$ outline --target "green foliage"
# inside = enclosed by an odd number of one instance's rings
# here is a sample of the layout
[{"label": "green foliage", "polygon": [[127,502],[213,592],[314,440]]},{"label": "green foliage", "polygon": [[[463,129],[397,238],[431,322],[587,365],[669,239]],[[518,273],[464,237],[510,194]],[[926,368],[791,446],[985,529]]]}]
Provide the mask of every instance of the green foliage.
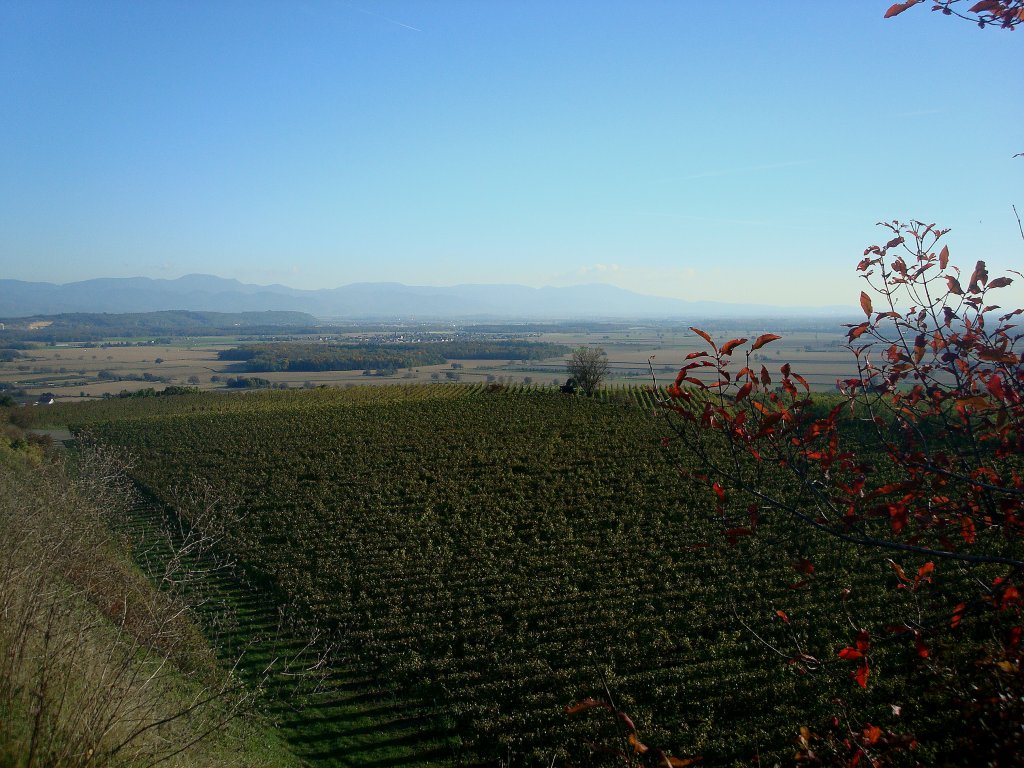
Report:
[{"label": "green foliage", "polygon": [[[826,598],[850,588],[846,609],[860,621],[880,621],[893,607],[877,598],[889,570],[865,569],[862,552],[810,534],[785,559],[768,540],[787,539],[786,520],[762,522],[762,536],[728,545],[706,523],[714,498],[665,469],[657,450],[664,428],[651,417],[652,393],[622,389],[582,401],[533,387],[425,386],[257,393],[244,398],[195,395],[59,407],[140,457],[139,478],[164,498],[196,472],[223,484],[249,513],[245,526],[232,527],[226,545],[243,562],[252,581],[270,587],[310,623],[336,632],[340,654],[422,704],[434,703],[468,750],[484,760],[511,753],[523,759],[550,760],[552,753],[587,754],[576,738],[594,735],[589,718],[564,718],[563,705],[601,692],[603,675],[641,728],[646,741],[682,754],[702,754],[710,765],[787,755],[798,724],[828,718],[834,687],[848,684],[848,664],[834,655],[848,635],[848,619]],[[906,643],[878,643],[872,689],[850,693],[859,711],[881,726],[895,723],[889,703],[901,704],[904,719],[940,741],[949,716],[920,700],[912,679],[895,673],[909,664]],[[825,663],[815,673],[784,663],[742,627],[744,622],[777,648],[791,643],[790,630],[776,616],[777,609],[801,620],[801,645]],[[900,595],[913,610],[931,611],[917,593]],[[794,570],[806,557],[817,565],[812,577]]]},{"label": "green foliage", "polygon": [[225,380],[225,387],[232,389],[249,389],[270,388],[274,386],[274,383],[264,378],[256,377],[243,377],[230,377]]},{"label": "green foliage", "polygon": [[218,352],[218,359],[243,362],[246,370],[253,372],[289,371],[300,372],[339,370],[380,370],[442,364],[451,359],[542,359],[565,354],[569,349],[562,345],[537,342],[515,341],[464,341],[416,343],[383,343],[346,345],[317,343],[283,342],[251,344]]},{"label": "green foliage", "polygon": [[196,394],[200,391],[197,387],[175,386],[168,386],[161,390],[157,390],[153,388],[143,388],[135,391],[123,390],[116,396],[119,398],[143,398],[154,397],[175,396]]}]

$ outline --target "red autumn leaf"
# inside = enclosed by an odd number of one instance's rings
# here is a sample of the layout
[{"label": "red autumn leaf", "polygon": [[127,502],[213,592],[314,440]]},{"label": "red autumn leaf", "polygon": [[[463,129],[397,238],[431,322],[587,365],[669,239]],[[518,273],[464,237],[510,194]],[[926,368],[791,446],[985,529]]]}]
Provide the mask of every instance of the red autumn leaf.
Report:
[{"label": "red autumn leaf", "polygon": [[990,289],[1005,287],[1011,285],[1013,281],[1011,278],[1003,277],[999,277],[989,282],[987,287]]},{"label": "red autumn leaf", "polygon": [[851,673],[851,677],[856,681],[859,686],[866,689],[867,685],[867,682],[870,672],[868,664],[865,662]]},{"label": "red autumn leaf", "polygon": [[924,357],[926,345],[926,338],[923,333],[916,336],[914,344],[914,360],[915,364],[919,364]]},{"label": "red autumn leaf", "polygon": [[776,610],[776,615],[783,620],[784,624],[789,624],[790,620],[788,616],[784,611],[780,610]]},{"label": "red autumn leaf", "polygon": [[1016,364],[1019,361],[1015,354],[1002,351],[998,349],[983,347],[977,351],[978,358],[989,362]]},{"label": "red autumn leaf", "polygon": [[1000,400],[1006,400],[1006,395],[1003,388],[1001,379],[998,374],[992,374],[986,382],[986,388],[991,392],[993,396]]},{"label": "red autumn leaf", "polygon": [[930,654],[928,647],[925,644],[919,632],[914,632],[914,642],[917,655],[921,658],[928,658]]},{"label": "red autumn leaf", "polygon": [[870,297],[866,292],[862,291],[860,297],[860,305],[865,314],[869,317],[873,311],[872,306],[872,301]]},{"label": "red autumn leaf", "polygon": [[853,328],[848,332],[848,336],[852,341],[858,338],[870,328],[870,322],[865,322]]},{"label": "red autumn leaf", "polygon": [[889,504],[887,508],[890,518],[890,524],[894,533],[899,533],[906,527],[908,520],[908,511],[905,504]]},{"label": "red autumn leaf", "polygon": [[1000,610],[1004,610],[1013,605],[1020,605],[1021,599],[1019,591],[1016,586],[1010,585],[1004,591],[1000,603]]},{"label": "red autumn leaf", "polygon": [[966,604],[962,602],[955,607],[951,617],[951,628],[955,629],[959,626],[966,611]]},{"label": "red autumn leaf", "polygon": [[948,246],[943,246],[943,247],[940,253],[939,260],[940,269],[945,270],[948,264],[949,256],[949,251]]},{"label": "red autumn leaf", "polygon": [[771,378],[767,369],[763,364],[760,373],[760,381],[762,385],[767,386],[771,384]]},{"label": "red autumn leaf", "polygon": [[890,6],[884,14],[884,18],[886,19],[894,17],[905,11],[920,1],[918,0],[907,0],[906,2],[896,3]]},{"label": "red autumn leaf", "polygon": [[855,644],[858,650],[866,653],[870,647],[870,642],[869,640],[870,636],[868,631],[863,629],[859,631],[855,637]]},{"label": "red autumn leaf", "polygon": [[767,344],[775,340],[782,338],[780,335],[766,333],[757,338],[751,347],[751,351],[755,351]]},{"label": "red autumn leaf", "polygon": [[725,492],[723,487],[718,483],[716,482],[712,484],[712,489],[718,498],[720,502],[724,502],[725,498]]},{"label": "red autumn leaf", "polygon": [[839,658],[846,660],[856,660],[862,658],[864,654],[853,647],[847,647],[838,652]]},{"label": "red autumn leaf", "polygon": [[931,583],[931,575],[935,570],[934,562],[929,561],[919,568],[917,575],[914,582],[915,591],[922,582]]},{"label": "red autumn leaf", "polygon": [[752,389],[753,385],[752,382],[748,382],[744,384],[738,392],[735,398],[735,402],[738,403],[747,397]]},{"label": "red autumn leaf", "polygon": [[964,293],[956,277],[947,276],[946,279],[948,287],[950,293],[960,296]]},{"label": "red autumn leaf", "polygon": [[812,562],[806,558],[802,558],[792,566],[795,571],[809,575],[815,572],[815,568]]},{"label": "red autumn leaf", "polygon": [[888,561],[890,566],[894,571],[900,580],[905,583],[909,583],[909,580],[901,566],[896,563],[890,559]]},{"label": "red autumn leaf", "polygon": [[879,727],[868,724],[863,730],[863,736],[868,745],[872,745],[878,742],[882,735],[882,731]]},{"label": "red autumn leaf", "polygon": [[721,354],[726,355],[730,355],[734,351],[736,347],[746,342],[747,338],[737,338],[729,341],[724,344],[721,349]]},{"label": "red autumn leaf", "polygon": [[1020,646],[1023,632],[1021,626],[1016,626],[1011,628],[1006,646],[1010,651]]},{"label": "red autumn leaf", "polygon": [[708,333],[695,327],[690,327],[690,330],[700,336],[708,342],[713,348],[717,350],[717,347]]},{"label": "red autumn leaf", "polygon": [[784,377],[790,377],[791,367],[790,363],[785,363],[780,367],[780,371]]},{"label": "red autumn leaf", "polygon": [[961,534],[966,544],[973,544],[976,540],[976,529],[974,521],[968,516],[961,517]]},{"label": "red autumn leaf", "polygon": [[594,698],[587,698],[572,706],[566,706],[565,709],[566,714],[571,716],[588,710],[597,707],[602,707],[610,710],[610,706],[605,702],[593,699]]},{"label": "red autumn leaf", "polygon": [[649,751],[648,747],[639,741],[635,733],[630,733],[628,737],[628,743],[633,747],[636,754],[644,754]]},{"label": "red autumn leaf", "polygon": [[634,723],[627,713],[619,711],[616,714],[618,718],[631,732],[635,733],[637,729]]},{"label": "red autumn leaf", "polygon": [[702,760],[702,757],[698,756],[695,757],[682,759],[668,756],[663,756],[663,763],[670,768],[689,768]]},{"label": "red autumn leaf", "polygon": [[990,11],[1000,6],[999,0],[982,0],[967,10],[972,13],[981,13]]}]

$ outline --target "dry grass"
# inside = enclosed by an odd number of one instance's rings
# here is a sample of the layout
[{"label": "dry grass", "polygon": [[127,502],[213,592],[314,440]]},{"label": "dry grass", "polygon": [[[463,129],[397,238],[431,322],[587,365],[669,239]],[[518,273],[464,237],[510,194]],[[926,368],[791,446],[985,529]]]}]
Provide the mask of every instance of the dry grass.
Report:
[{"label": "dry grass", "polygon": [[130,502],[123,468],[97,451],[82,454],[73,470],[64,461],[42,460],[38,451],[11,450],[11,440],[0,441],[0,661],[0,766],[100,766],[273,764],[289,760],[283,751],[260,758],[261,747],[240,745],[241,729],[230,724],[253,702],[254,692],[222,669],[190,616],[190,607],[179,589],[154,589],[131,563],[121,540],[111,532],[110,520],[124,515]]}]

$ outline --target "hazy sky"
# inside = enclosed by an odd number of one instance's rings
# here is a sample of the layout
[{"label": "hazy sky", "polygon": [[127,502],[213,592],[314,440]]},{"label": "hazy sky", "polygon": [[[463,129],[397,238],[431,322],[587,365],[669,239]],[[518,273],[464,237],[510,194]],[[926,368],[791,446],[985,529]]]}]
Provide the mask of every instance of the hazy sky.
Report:
[{"label": "hazy sky", "polygon": [[873,225],[880,219],[919,218],[949,226],[952,257],[1024,270],[1024,245],[1010,206],[1024,207],[1024,122],[1024,31],[985,30],[929,12],[927,2],[895,19],[882,20],[888,0],[698,3],[461,0],[320,2],[59,2],[3,0],[0,11],[0,277],[65,282],[100,276],[176,277],[195,272],[310,289],[370,280],[430,284],[514,282],[537,286],[603,281],[647,293],[683,298],[792,304],[854,303],[861,287],[853,269],[865,246],[885,239]]}]

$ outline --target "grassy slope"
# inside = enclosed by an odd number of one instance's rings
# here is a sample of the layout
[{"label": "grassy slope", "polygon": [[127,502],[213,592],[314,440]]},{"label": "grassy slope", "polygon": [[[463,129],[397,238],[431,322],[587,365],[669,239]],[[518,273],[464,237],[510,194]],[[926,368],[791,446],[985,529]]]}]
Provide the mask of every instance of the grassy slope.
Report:
[{"label": "grassy slope", "polygon": [[[45,459],[41,448],[7,425],[0,436],[0,611],[5,617],[0,629],[0,765],[145,765],[163,757],[170,766],[211,765],[289,766],[298,764],[273,733],[253,717],[239,717],[217,728],[240,697],[227,696],[213,706],[196,708],[185,716],[175,717],[227,680],[215,661],[215,655],[192,623],[177,614],[176,607],[154,590],[130,560],[121,540],[106,525],[124,503],[117,491],[66,473],[60,460]],[[213,728],[216,732],[180,754],[171,756]],[[157,728],[155,722],[173,718]]]}]

